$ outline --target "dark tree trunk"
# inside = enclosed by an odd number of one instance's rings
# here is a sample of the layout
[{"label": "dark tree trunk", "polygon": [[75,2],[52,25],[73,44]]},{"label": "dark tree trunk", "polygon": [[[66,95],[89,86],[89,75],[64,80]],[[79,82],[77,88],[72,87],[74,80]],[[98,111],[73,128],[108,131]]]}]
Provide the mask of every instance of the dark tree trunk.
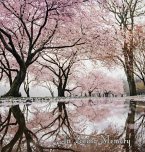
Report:
[{"label": "dark tree trunk", "polygon": [[20,88],[20,87],[22,84],[25,78],[26,74],[26,70],[24,69],[22,70],[20,70],[14,80],[9,91],[3,96],[6,97],[11,96],[16,97],[20,97],[21,96],[19,92]]},{"label": "dark tree trunk", "polygon": [[124,52],[123,50],[124,55],[125,63],[124,67],[127,78],[128,83],[129,87],[130,95],[131,96],[137,95],[135,82],[134,77],[134,58],[133,49],[132,47],[128,48],[127,45],[127,43],[124,43],[124,50],[123,48]]},{"label": "dark tree trunk", "polygon": [[60,86],[56,89],[58,89],[58,97],[64,97],[65,95],[65,90]]},{"label": "dark tree trunk", "polygon": [[29,87],[26,92],[28,98],[29,97],[30,97]]},{"label": "dark tree trunk", "polygon": [[12,79],[11,73],[10,71],[8,76],[7,74],[9,80],[9,84],[11,88],[13,82]]},{"label": "dark tree trunk", "polygon": [[92,95],[92,91],[88,91],[89,97],[93,96]]},{"label": "dark tree trunk", "polygon": [[25,92],[27,96],[27,97],[31,97],[30,96],[29,86],[26,87],[28,88],[24,88]]},{"label": "dark tree trunk", "polygon": [[104,93],[105,97],[108,97],[110,95],[108,94],[110,93],[106,92]]},{"label": "dark tree trunk", "polygon": [[131,96],[137,95],[135,82],[134,77],[133,71],[132,73],[130,70],[127,70],[126,75],[127,75],[127,79],[129,87],[130,95]]},{"label": "dark tree trunk", "polygon": [[101,97],[101,93],[98,93],[98,97]]},{"label": "dark tree trunk", "polygon": [[[64,97],[65,95],[64,96],[65,91],[63,90],[62,86],[58,86],[58,97]],[[58,102],[58,108],[60,113],[62,113],[63,107],[65,107],[65,103],[63,102]]]}]

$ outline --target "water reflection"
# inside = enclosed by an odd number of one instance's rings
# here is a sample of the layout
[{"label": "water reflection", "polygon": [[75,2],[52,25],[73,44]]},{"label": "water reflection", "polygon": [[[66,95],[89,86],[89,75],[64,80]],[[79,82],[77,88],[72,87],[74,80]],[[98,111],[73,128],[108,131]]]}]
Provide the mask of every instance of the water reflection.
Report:
[{"label": "water reflection", "polygon": [[[144,129],[145,125],[144,118],[145,114],[144,111],[144,103],[140,101],[131,101],[125,103],[125,99],[121,98],[104,99],[93,99],[89,100],[79,99],[80,100],[75,99],[68,102],[58,101],[60,102],[31,102],[31,100],[26,100],[26,102],[19,104],[18,103],[6,104],[0,107],[0,151],[3,152],[32,152],[41,151],[39,152],[60,151],[75,151],[102,152],[117,152],[121,151],[130,152],[141,152],[145,151],[144,134]],[[86,141],[90,141],[87,144]],[[63,142],[68,141],[70,142]]]}]

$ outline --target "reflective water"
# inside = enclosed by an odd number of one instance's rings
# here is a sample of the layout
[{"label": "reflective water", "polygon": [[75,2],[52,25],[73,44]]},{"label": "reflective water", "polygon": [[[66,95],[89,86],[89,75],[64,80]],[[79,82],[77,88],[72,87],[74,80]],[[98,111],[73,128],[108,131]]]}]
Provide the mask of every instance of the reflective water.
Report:
[{"label": "reflective water", "polygon": [[[38,99],[33,102],[29,101],[25,102],[24,98],[19,104],[18,100],[8,102],[8,100],[1,100],[0,109],[0,136],[1,144],[0,148],[2,152],[13,151],[46,151],[52,150],[52,149],[56,151],[61,150],[61,146],[66,150],[70,151],[76,149],[80,149],[83,151],[84,146],[94,148],[94,146],[103,152],[102,147],[105,147],[95,143],[92,145],[88,144],[86,145],[78,144],[74,142],[78,136],[83,136],[83,138],[97,138],[103,140],[103,144],[108,147],[115,145],[111,149],[117,152],[121,150],[124,151],[131,151],[143,149],[144,143],[144,107],[139,109],[139,104],[137,103],[135,108],[136,109],[132,108],[132,103],[130,103],[130,99],[122,98],[78,98],[66,99],[51,99],[43,101]],[[108,137],[117,139],[124,139],[124,143],[117,144],[117,150],[115,143],[106,142]],[[60,142],[67,138],[69,141],[69,143]],[[127,145],[127,140],[134,140],[131,143]],[[135,99],[134,103],[140,100],[144,100],[143,99]]]}]

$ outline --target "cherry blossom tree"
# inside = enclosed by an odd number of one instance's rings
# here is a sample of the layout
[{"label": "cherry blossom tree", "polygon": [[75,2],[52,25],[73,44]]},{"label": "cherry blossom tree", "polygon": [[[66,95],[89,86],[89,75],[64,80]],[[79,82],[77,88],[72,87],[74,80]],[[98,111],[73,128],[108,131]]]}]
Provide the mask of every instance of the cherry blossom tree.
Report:
[{"label": "cherry blossom tree", "polygon": [[104,78],[104,84],[105,84],[102,89],[106,97],[110,96],[109,95],[109,94],[113,96],[118,96],[118,95],[122,96],[124,93],[123,81],[120,79],[114,78],[110,76],[108,76]]},{"label": "cherry blossom tree", "polygon": [[[108,13],[109,15],[109,11],[112,18],[112,20],[114,24],[113,26],[115,27],[116,31],[116,35],[115,39],[121,44],[120,51],[119,55],[115,54],[114,57],[116,56],[116,59],[123,65],[127,78],[129,86],[130,91],[130,95],[136,95],[136,90],[134,78],[134,56],[135,44],[136,44],[135,40],[134,33],[136,26],[140,24],[139,20],[140,20],[144,12],[144,7],[142,7],[144,2],[136,0],[128,1],[129,0],[117,1],[112,0],[110,1],[100,1],[102,0],[98,1]],[[121,38],[117,38],[117,34],[119,37]],[[116,23],[117,21],[117,25]]]},{"label": "cherry blossom tree", "polygon": [[[76,88],[77,87],[70,89],[68,88],[68,84],[69,84],[72,78],[75,73],[76,67],[78,67],[80,63],[82,56],[84,56],[83,52],[77,49],[66,49],[62,50],[55,50],[51,53],[45,53],[41,55],[42,59],[40,59],[39,63],[42,67],[43,70],[44,68],[44,73],[42,69],[42,73],[44,74],[41,74],[46,76],[43,78],[42,79],[47,79],[51,82],[56,86],[58,92],[58,96],[60,97],[64,97],[65,96],[65,92],[70,92]],[[41,76],[40,79],[41,80]]]},{"label": "cherry blossom tree", "polygon": [[81,94],[86,94],[84,95],[92,96],[92,93],[97,94],[99,96],[103,95],[103,93],[106,97],[110,94],[115,95],[122,95],[124,93],[123,88],[123,84],[122,80],[117,79],[107,75],[103,72],[98,70],[94,70],[89,72],[83,71],[85,72],[79,73],[81,74],[75,77],[76,83],[79,87],[75,90],[75,94],[79,94],[77,93],[82,92]]},{"label": "cherry blossom tree", "polygon": [[[63,22],[63,20],[65,20],[69,19],[67,9],[65,10],[66,6],[70,5],[70,7],[75,5],[74,1],[68,4],[63,1],[60,3],[55,2],[51,1],[50,2],[44,1],[38,1],[34,2],[34,1],[30,2],[24,1],[21,2],[16,5],[15,1],[11,2],[7,1],[2,1],[0,6],[2,11],[3,16],[1,19],[1,27],[0,32],[1,44],[5,51],[9,52],[16,61],[18,65],[18,71],[16,76],[7,95],[11,95],[15,96],[19,90],[19,89],[21,85],[24,80],[27,68],[35,61],[36,61],[39,56],[39,52],[45,49],[47,49],[69,47],[73,46],[78,43],[79,38],[72,44],[65,46],[66,45],[63,46],[64,42],[61,47],[60,44],[57,46],[53,44],[52,39],[58,27],[58,24]],[[14,28],[9,29],[10,23],[13,27]],[[52,26],[47,26],[50,25]]]},{"label": "cherry blossom tree", "polygon": [[135,66],[134,72],[135,76],[137,76],[143,83],[145,86],[145,61],[144,63],[145,57],[145,42],[144,44],[145,38],[145,32],[143,26],[144,25],[139,25],[141,26],[137,26],[135,31],[134,38],[136,42],[135,49],[134,54],[135,52],[134,59],[134,68]]},{"label": "cherry blossom tree", "polygon": [[80,76],[76,77],[76,80],[79,86],[81,86],[81,90],[82,89],[84,93],[88,94],[90,97],[92,94],[92,93],[100,89],[100,87],[104,85],[103,81],[100,80],[103,80],[103,73],[102,73],[99,71],[93,70],[95,71],[92,71],[88,73],[82,73]]},{"label": "cherry blossom tree", "polygon": [[[116,59],[120,61],[124,68],[124,70],[126,74],[130,92],[130,95],[136,95],[136,87],[134,77],[134,56],[136,44],[136,42],[134,38],[135,27],[140,24],[139,19],[140,21],[141,17],[144,13],[144,7],[141,7],[145,4],[144,3],[143,1],[134,0],[128,1],[129,0],[117,1],[112,0],[110,1],[103,1],[103,6],[106,10],[112,14],[112,18],[114,15],[114,20],[118,23],[119,27],[118,25],[117,31],[121,31],[119,32],[122,38],[123,39],[118,39],[120,43],[121,42],[122,43],[121,52],[119,55],[116,55],[117,58]],[[136,150],[135,149],[135,134],[134,129],[131,129],[131,131],[129,131],[130,129],[126,132],[126,139],[131,140],[131,147],[132,151]],[[133,112],[131,118],[132,121],[134,121],[135,116],[135,112]],[[127,152],[128,150],[129,152],[130,147],[126,144],[125,148]],[[123,55],[120,56],[120,54],[121,54]],[[101,0],[100,3],[101,5]]]},{"label": "cherry blossom tree", "polygon": [[[14,1],[7,0],[0,2],[1,15],[0,20],[0,45],[4,53],[0,55],[5,56],[7,53],[11,55],[11,59],[16,62],[16,74],[13,79],[11,83],[10,90],[3,96],[11,96],[15,97],[19,96],[19,90],[21,85],[24,81],[28,67],[36,61],[39,57],[41,50],[47,50],[73,47],[73,46],[81,44],[79,36],[68,43],[66,36],[62,44],[57,36],[63,34],[58,30],[60,24],[65,26],[65,22],[69,21],[73,14],[73,11],[80,1],[69,1],[65,0],[59,1],[51,0],[53,1],[41,0],[29,1],[25,0],[19,1],[14,0]],[[10,151],[14,150],[14,147],[19,140],[20,142],[23,135],[24,135],[26,139],[27,143],[27,151],[31,152],[33,148],[31,141],[36,148],[36,151],[43,151],[43,148],[40,146],[36,136],[27,128],[24,115],[20,109],[19,105],[15,105],[10,108],[8,117],[1,123],[1,127],[5,132],[2,137],[2,142],[7,132],[7,128],[11,126],[10,119],[11,121],[11,115],[12,113],[16,121],[15,125],[19,126],[17,130],[11,141],[2,147],[1,151],[3,152]],[[5,58],[6,69],[13,72],[13,67],[9,69],[9,65],[7,63],[7,59]],[[3,74],[3,68],[4,66],[2,61],[1,63],[2,67],[1,69]],[[10,64],[10,58],[9,61]]]}]

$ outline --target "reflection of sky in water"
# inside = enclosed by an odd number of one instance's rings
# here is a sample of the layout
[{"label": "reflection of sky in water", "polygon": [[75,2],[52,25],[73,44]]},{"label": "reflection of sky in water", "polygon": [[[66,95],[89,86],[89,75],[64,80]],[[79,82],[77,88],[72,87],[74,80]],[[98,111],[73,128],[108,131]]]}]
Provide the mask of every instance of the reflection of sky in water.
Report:
[{"label": "reflection of sky in water", "polygon": [[[84,125],[85,123],[86,128],[84,132],[88,134],[89,134],[95,131],[100,132],[104,130],[110,126],[114,127],[118,130],[120,129],[122,130],[125,124],[127,116],[128,110],[128,103],[124,105],[125,98],[103,98],[98,99],[94,98],[92,101],[96,104],[93,106],[96,111],[98,110],[105,109],[109,110],[109,112],[100,119],[100,120],[92,122],[91,120],[91,123],[88,119],[84,119],[84,116],[76,117],[79,121],[75,126],[79,127]],[[34,112],[36,106],[40,111],[41,112],[49,112],[53,110],[57,105],[57,103],[55,101],[50,104],[51,103],[36,102],[29,106],[29,110],[32,112]],[[8,107],[9,103],[5,103],[4,105],[1,105],[0,110],[2,114],[5,110],[8,110]],[[71,105],[72,104],[68,104],[65,106],[69,109],[68,112],[73,111],[75,111],[76,107]],[[75,100],[70,102],[76,103],[81,105],[81,100],[88,101],[88,99],[78,99],[80,100]],[[21,103],[20,106],[22,110],[24,107],[24,103]],[[31,119],[33,117],[31,113],[30,113],[28,117]]]},{"label": "reflection of sky in water", "polygon": [[114,111],[111,112],[111,115],[109,115],[106,117],[102,118],[102,120],[98,122],[90,124],[90,126],[88,130],[90,134],[92,132],[90,131],[95,131],[95,130],[100,133],[101,132],[110,126],[113,127],[114,127],[118,130],[123,129],[126,121],[127,115],[127,109],[123,108],[125,109],[118,109],[118,113],[117,113]]}]

